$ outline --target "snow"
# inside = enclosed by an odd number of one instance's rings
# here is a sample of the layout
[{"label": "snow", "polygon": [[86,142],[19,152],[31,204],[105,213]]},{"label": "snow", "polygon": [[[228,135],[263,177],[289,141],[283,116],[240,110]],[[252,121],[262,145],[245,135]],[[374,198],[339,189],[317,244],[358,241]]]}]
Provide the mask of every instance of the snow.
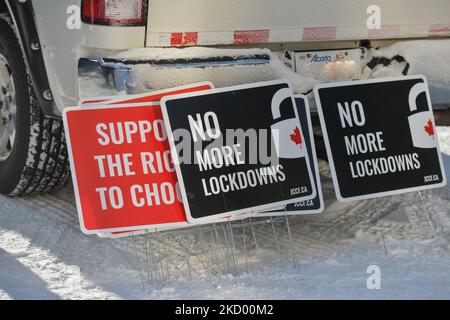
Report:
[{"label": "snow", "polygon": [[[217,87],[221,87],[261,81],[280,79],[289,79],[295,93],[309,93],[317,83],[341,80],[365,79],[396,76],[400,76],[405,69],[406,65],[409,64],[408,74],[422,74],[426,76],[430,85],[437,88],[450,88],[449,80],[450,66],[446,61],[450,55],[450,40],[446,39],[439,40],[425,40],[403,41],[384,47],[367,49],[362,61],[339,62],[332,64],[327,64],[324,68],[320,65],[312,65],[308,67],[312,72],[303,75],[296,73],[284,64],[279,53],[264,49],[223,49],[203,47],[171,48],[144,48],[132,49],[118,53],[113,57],[124,60],[143,61],[143,64],[134,64],[130,66],[133,76],[132,83],[128,83],[129,91],[136,93],[183,85],[196,82],[210,81]],[[174,67],[150,65],[144,61],[153,62],[163,60],[189,59],[196,58],[205,59],[209,58],[254,56],[256,55],[268,55],[270,59],[269,63],[254,65],[229,65],[188,68],[181,66]],[[124,92],[117,92],[109,86],[101,76],[89,76],[79,77],[80,98],[111,95],[117,95]],[[382,57],[390,59],[396,56],[402,56],[406,61],[399,62],[394,60],[387,66],[380,64],[373,69],[364,66],[375,57]]]},{"label": "snow", "polygon": [[441,152],[445,154],[450,155],[450,142],[449,144],[450,138],[450,131],[448,127],[438,127],[437,130],[440,141],[440,146]]},{"label": "snow", "polygon": [[271,55],[271,51],[267,49],[224,49],[201,47],[187,47],[182,49],[176,48],[140,48],[127,50],[115,55],[115,57],[127,60],[151,60],[155,61],[173,59],[173,60],[180,59],[186,59],[193,58],[206,59],[214,57],[237,56]]},{"label": "snow", "polygon": [[[146,236],[112,240],[83,235],[79,229],[71,186],[56,195],[40,196],[18,199],[0,197],[0,299],[308,299],[312,298],[395,299],[450,298],[450,255],[449,250],[450,228],[450,187],[422,192],[423,204],[415,193],[345,204],[340,204],[332,200],[333,196],[328,167],[322,161],[320,164],[327,210],[324,214],[289,218],[292,240],[287,235],[285,222],[254,226],[258,249],[250,242],[243,242],[242,228],[235,228],[233,233],[237,248],[235,256],[239,263],[229,270],[223,264],[213,273],[207,268],[214,266],[208,252],[200,250],[201,245],[194,235],[187,232],[165,237],[162,233],[159,237]],[[438,131],[447,174],[450,174],[450,127],[439,127]],[[381,268],[381,290],[367,290],[367,269],[372,264]],[[166,269],[163,281],[150,281],[148,275]],[[150,264],[143,258],[150,253],[151,259],[159,257]],[[191,275],[186,270],[185,261],[191,262]],[[387,250],[385,255],[380,229],[380,224]],[[247,255],[243,254],[243,243],[249,244]],[[381,219],[378,225],[375,208],[378,208]],[[431,215],[432,230],[424,209]],[[185,251],[190,251],[191,256],[187,261]],[[252,233],[247,225],[247,235]],[[208,237],[208,232],[204,231],[203,236]]]},{"label": "snow", "polygon": [[189,83],[205,81],[210,81],[217,87],[221,87],[269,80],[282,79],[287,79],[291,81],[295,92],[306,92],[311,90],[318,81],[314,79],[302,76],[287,68],[279,58],[268,49],[221,49],[201,47],[182,48],[182,50],[174,48],[156,48],[132,49],[116,55],[115,57],[121,59],[139,61],[149,61],[186,59],[197,58],[201,59],[227,57],[248,57],[260,55],[266,55],[270,56],[270,60],[267,64],[255,65],[248,65],[220,66],[196,68],[172,68],[156,67],[143,64],[131,66],[133,73],[135,79],[144,79],[147,81],[143,84],[136,83],[133,85],[149,87],[155,89],[177,86]]},{"label": "snow", "polygon": [[[450,55],[450,40],[446,39],[441,40],[420,40],[399,42],[389,46],[371,50],[370,57],[382,57],[391,58],[397,55],[404,57],[406,61],[410,64],[410,68],[407,74],[422,74],[426,75],[429,84],[442,88],[450,88],[450,80],[448,76],[450,73],[450,64],[447,62]],[[380,66],[371,73],[364,76],[374,78],[381,77],[396,76],[400,75],[406,64],[394,62],[390,66],[386,67]]]},{"label": "snow", "polygon": [[[131,83],[127,83],[128,89],[132,93],[138,93],[185,85],[197,82],[209,81],[213,83],[215,87],[222,87],[269,80],[284,79],[289,79],[295,93],[309,92],[319,81],[313,78],[301,76],[285,66],[283,62],[277,56],[267,49],[221,49],[201,47],[179,49],[175,48],[151,48],[131,49],[115,55],[114,57],[123,60],[143,61],[143,63],[130,66],[133,75]],[[145,62],[151,61],[185,59],[197,58],[201,59],[208,58],[233,57],[238,58],[243,56],[247,57],[257,55],[270,55],[269,63],[254,65],[245,64],[239,65],[205,66],[207,67],[187,68],[182,66],[172,67],[153,66]],[[78,78],[80,98],[104,96],[112,96],[122,94],[109,86],[101,75],[92,74]]]}]

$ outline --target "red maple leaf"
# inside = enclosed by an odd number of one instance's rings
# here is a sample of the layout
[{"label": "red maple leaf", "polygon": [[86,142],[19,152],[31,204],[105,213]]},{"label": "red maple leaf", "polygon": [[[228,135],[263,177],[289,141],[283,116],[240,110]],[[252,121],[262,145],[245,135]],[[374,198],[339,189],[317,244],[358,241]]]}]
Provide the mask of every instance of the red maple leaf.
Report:
[{"label": "red maple leaf", "polygon": [[298,127],[297,127],[294,129],[294,133],[290,135],[291,140],[297,145],[302,144],[302,137],[300,131]]},{"label": "red maple leaf", "polygon": [[425,132],[428,133],[429,136],[433,136],[433,138],[435,134],[433,125],[431,120],[430,118],[427,122],[427,125],[425,126],[424,127]]}]

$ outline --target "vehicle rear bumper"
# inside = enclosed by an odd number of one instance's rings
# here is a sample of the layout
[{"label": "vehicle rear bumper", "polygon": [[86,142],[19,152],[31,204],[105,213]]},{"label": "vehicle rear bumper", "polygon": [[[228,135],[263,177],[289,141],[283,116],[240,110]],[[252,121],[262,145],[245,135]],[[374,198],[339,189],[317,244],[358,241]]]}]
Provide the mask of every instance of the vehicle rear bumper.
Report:
[{"label": "vehicle rear bumper", "polygon": [[[267,49],[221,49],[194,47],[192,48],[149,48],[130,50],[105,58],[84,58],[79,61],[78,74],[79,99],[106,96],[133,94],[204,81],[210,81],[217,87],[284,78],[289,79],[293,86],[295,93],[306,94],[310,97],[312,110],[314,110],[314,100],[311,93],[312,88],[318,83],[363,78],[367,68],[367,64],[377,53],[376,49],[352,49],[360,50],[363,55],[353,66],[352,73],[338,71],[339,65],[326,66],[319,76],[315,74],[307,74],[296,68],[294,62],[283,59],[286,55],[294,56],[296,52],[273,52]],[[439,110],[439,117],[446,125],[450,125],[449,117],[445,115],[449,112],[450,98],[450,73],[442,78],[442,82],[429,81],[431,96],[434,110]],[[386,76],[397,75],[387,73],[385,65],[380,68],[371,70],[372,74],[381,74]],[[403,69],[395,66],[390,73]],[[450,39],[443,44],[450,45]],[[437,70],[432,65],[430,70]],[[430,78],[435,78],[434,73]]]},{"label": "vehicle rear bumper", "polygon": [[311,78],[301,76],[290,69],[273,53],[267,49],[220,49],[196,47],[183,49],[171,48],[150,48],[130,50],[113,56],[115,57],[80,59],[78,74],[79,82],[79,95],[80,99],[87,97],[139,93],[204,81],[210,81],[217,87],[222,87],[253,82],[286,78],[290,80],[296,92],[303,93],[310,91],[318,81]]}]

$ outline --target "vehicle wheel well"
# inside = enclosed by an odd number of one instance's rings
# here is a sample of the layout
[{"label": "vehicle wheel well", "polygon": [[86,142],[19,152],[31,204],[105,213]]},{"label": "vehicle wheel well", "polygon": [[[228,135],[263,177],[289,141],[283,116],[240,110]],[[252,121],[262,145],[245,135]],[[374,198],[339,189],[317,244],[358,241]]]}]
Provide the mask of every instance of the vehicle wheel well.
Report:
[{"label": "vehicle wheel well", "polygon": [[[58,117],[60,116],[52,96],[46,68],[44,61],[36,25],[33,6],[31,1],[12,1],[0,0],[0,18],[6,19],[10,25],[12,25],[19,39],[27,64],[38,103],[43,111],[46,115]],[[38,50],[32,49],[32,42],[37,43]]]}]

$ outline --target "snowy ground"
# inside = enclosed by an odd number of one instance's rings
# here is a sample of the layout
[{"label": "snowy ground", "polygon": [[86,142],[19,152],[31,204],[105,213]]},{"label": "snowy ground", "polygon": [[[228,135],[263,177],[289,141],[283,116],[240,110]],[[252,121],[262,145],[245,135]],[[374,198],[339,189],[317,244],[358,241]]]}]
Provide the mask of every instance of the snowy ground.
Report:
[{"label": "snowy ground", "polygon": [[[193,235],[169,237],[159,240],[149,237],[110,240],[84,235],[79,230],[72,195],[69,187],[58,194],[17,200],[0,197],[0,299],[207,299],[228,299],[367,298],[371,299],[392,298],[450,298],[450,187],[421,193],[424,199],[423,204],[416,193],[344,205],[329,201],[327,211],[319,216],[291,217],[289,221],[292,232],[292,240],[288,237],[285,223],[259,225],[254,228],[258,247],[249,244],[247,255],[243,254],[241,232],[251,233],[249,227],[233,229],[237,246],[236,257],[240,262],[237,268],[212,274],[208,270],[208,264],[197,254],[201,245]],[[438,128],[447,173],[450,177],[450,128]],[[366,272],[369,265],[378,265],[381,270],[381,290],[368,290],[366,284],[368,276]],[[154,264],[148,270],[149,253],[159,252],[163,251],[178,258],[165,268]],[[321,168],[326,196],[331,199],[332,193],[326,165]],[[149,273],[168,269],[165,276],[156,277],[161,281],[150,281]],[[173,270],[172,266],[180,266],[183,261],[190,262],[190,272]],[[183,250],[190,250],[193,256],[183,260]],[[380,231],[384,234],[387,251],[386,256]],[[376,207],[381,217],[381,227],[377,222]],[[428,210],[432,219],[430,224],[424,208]]]}]

